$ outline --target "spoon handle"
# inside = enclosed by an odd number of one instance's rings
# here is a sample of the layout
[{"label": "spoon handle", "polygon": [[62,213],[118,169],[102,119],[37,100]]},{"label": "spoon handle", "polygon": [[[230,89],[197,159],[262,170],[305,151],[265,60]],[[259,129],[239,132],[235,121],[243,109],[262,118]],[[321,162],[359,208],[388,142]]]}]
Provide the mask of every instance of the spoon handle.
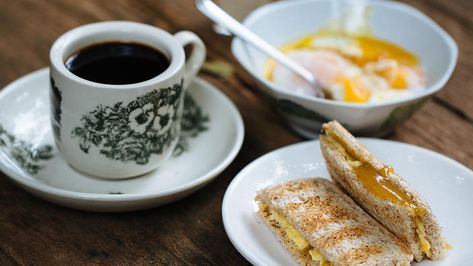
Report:
[{"label": "spoon handle", "polygon": [[210,0],[196,0],[197,8],[205,15],[213,21],[228,30],[235,36],[244,41],[250,44],[259,50],[294,72],[303,79],[307,81],[316,91],[317,97],[323,97],[323,92],[317,80],[312,73],[285,55],[241,24]]}]

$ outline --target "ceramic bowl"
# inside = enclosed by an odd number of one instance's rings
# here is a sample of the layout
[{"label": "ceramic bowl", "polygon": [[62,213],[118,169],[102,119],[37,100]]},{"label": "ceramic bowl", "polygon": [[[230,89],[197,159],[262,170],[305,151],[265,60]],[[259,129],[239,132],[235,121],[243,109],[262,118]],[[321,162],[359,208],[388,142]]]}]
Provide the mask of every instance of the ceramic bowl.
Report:
[{"label": "ceramic bowl", "polygon": [[[232,52],[241,65],[256,79],[259,87],[268,97],[296,132],[307,137],[316,137],[320,129],[322,123],[328,120],[336,119],[357,135],[372,136],[379,136],[390,132],[395,126],[409,118],[431,96],[442,88],[451,76],[457,61],[458,48],[454,40],[438,25],[434,21],[418,10],[408,5],[392,1],[370,1],[371,12],[369,20],[374,36],[393,42],[416,54],[419,58],[424,68],[427,80],[427,85],[425,90],[407,98],[390,100],[376,103],[349,103],[299,95],[265,79],[264,70],[268,57],[238,39],[234,39],[232,43]],[[263,6],[255,10],[244,20],[243,24],[254,32],[273,45],[278,47],[313,33],[328,22],[331,15],[331,0],[299,0],[297,1],[281,1]]]}]

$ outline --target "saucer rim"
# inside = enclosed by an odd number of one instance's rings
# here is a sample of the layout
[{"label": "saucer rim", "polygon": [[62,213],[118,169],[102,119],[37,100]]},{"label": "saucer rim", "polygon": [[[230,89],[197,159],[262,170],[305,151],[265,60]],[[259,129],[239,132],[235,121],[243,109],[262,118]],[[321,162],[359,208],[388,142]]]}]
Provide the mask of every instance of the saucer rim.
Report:
[{"label": "saucer rim", "polygon": [[[205,174],[181,185],[164,191],[143,193],[109,194],[79,192],[53,187],[37,181],[33,178],[24,173],[17,172],[5,167],[3,163],[0,163],[0,169],[9,179],[22,186],[28,191],[33,193],[37,192],[59,197],[84,201],[107,202],[119,202],[140,201],[165,197],[186,192],[195,188],[199,188],[216,178],[222,172],[231,164],[238,154],[242,146],[245,133],[243,120],[240,113],[234,103],[222,92],[217,87],[206,81],[196,76],[191,84],[196,83],[213,93],[218,97],[220,101],[226,102],[230,115],[234,118],[236,129],[235,140],[233,146],[222,161]],[[49,73],[49,68],[45,67],[34,71],[22,76],[3,87],[0,91],[0,103],[10,93],[16,89],[22,84]]]}]

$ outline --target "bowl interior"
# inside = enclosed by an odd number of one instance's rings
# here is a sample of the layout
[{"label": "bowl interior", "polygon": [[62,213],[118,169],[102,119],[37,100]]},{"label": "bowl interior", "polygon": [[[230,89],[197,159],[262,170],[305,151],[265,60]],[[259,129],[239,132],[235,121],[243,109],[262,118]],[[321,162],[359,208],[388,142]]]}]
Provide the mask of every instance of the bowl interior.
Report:
[{"label": "bowl interior", "polygon": [[[407,5],[390,1],[370,1],[371,12],[369,20],[375,36],[395,43],[417,55],[425,71],[427,79],[427,92],[431,93],[441,88],[449,78],[456,62],[457,48],[453,39],[434,22],[419,11]],[[277,47],[318,31],[331,17],[331,5],[329,0],[302,0],[298,1],[284,1],[264,6],[256,10],[245,19],[244,24],[265,40]],[[236,57],[245,68],[258,78],[263,79],[263,75],[267,57],[258,51],[238,40],[234,40],[233,51]]]}]

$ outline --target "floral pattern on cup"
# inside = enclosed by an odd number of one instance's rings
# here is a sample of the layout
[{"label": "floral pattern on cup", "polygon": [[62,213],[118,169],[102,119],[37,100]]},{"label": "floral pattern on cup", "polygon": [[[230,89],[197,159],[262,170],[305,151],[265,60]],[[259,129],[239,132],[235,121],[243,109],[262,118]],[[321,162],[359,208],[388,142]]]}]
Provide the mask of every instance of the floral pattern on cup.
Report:
[{"label": "floral pattern on cup", "polygon": [[134,162],[140,165],[147,164],[152,154],[161,154],[178,136],[180,123],[173,123],[182,117],[179,105],[183,92],[183,79],[181,82],[170,87],[152,90],[128,103],[118,102],[111,106],[98,105],[95,109],[82,116],[81,120],[83,124],[72,131],[72,137],[78,139],[78,144],[83,153],[88,153],[93,146],[103,155],[109,159],[126,162]]},{"label": "floral pattern on cup", "polygon": [[189,138],[195,138],[203,132],[208,131],[208,124],[210,120],[209,115],[203,112],[201,108],[193,97],[186,93],[184,100],[184,108],[181,121],[181,134],[178,143],[175,148],[173,152],[173,157],[178,157],[189,149]]},{"label": "floral pattern on cup", "polygon": [[20,167],[28,173],[32,175],[36,175],[44,166],[40,161],[45,161],[53,158],[53,147],[50,145],[34,145],[23,140],[19,139],[4,129],[0,123],[0,151],[6,153],[17,162]]}]

